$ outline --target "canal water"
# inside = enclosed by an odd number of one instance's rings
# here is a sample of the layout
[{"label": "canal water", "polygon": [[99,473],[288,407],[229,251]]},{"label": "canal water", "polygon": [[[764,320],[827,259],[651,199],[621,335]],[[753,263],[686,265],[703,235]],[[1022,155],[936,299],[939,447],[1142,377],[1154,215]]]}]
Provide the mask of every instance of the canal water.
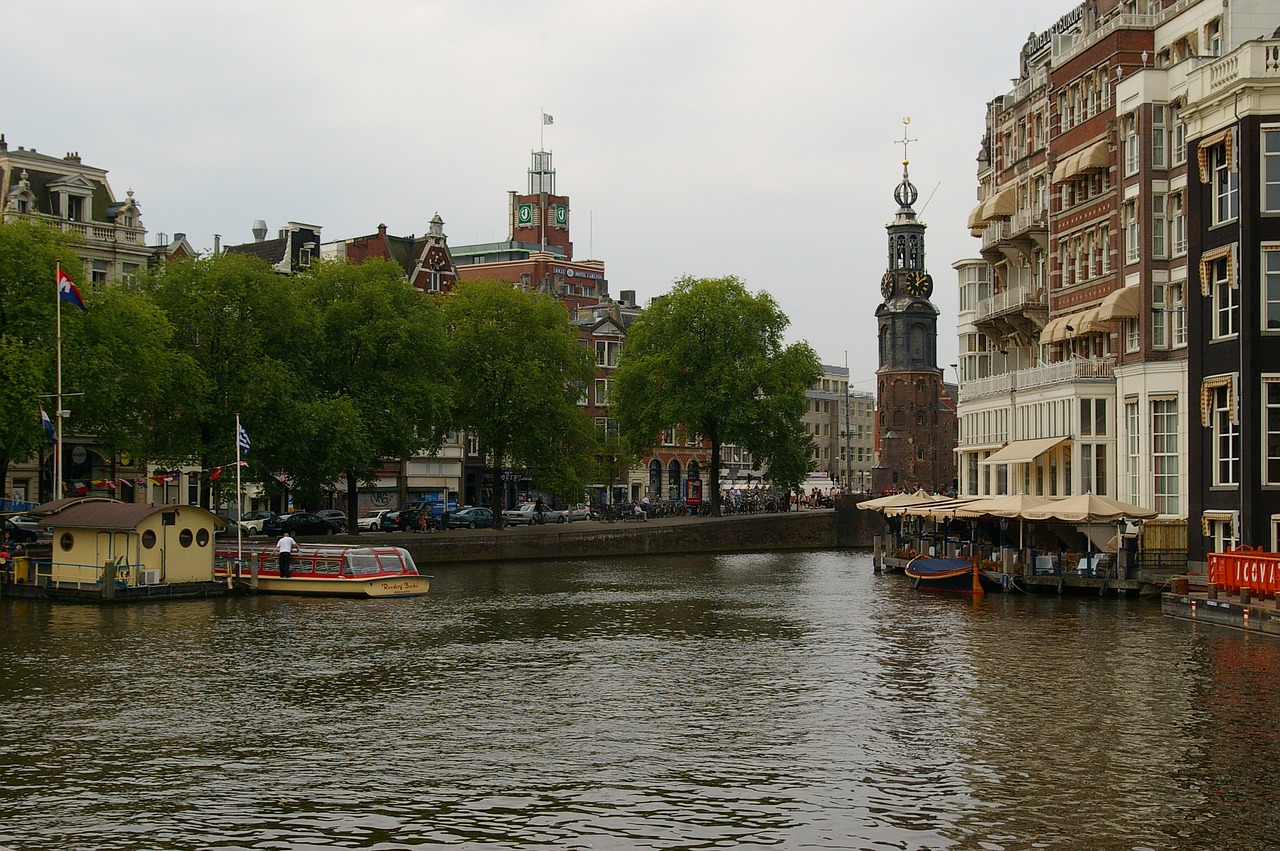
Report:
[{"label": "canal water", "polygon": [[1143,849],[1264,848],[1280,843],[1279,644],[1273,639],[1163,619],[1151,601],[991,595],[979,602],[914,593],[902,575],[874,576],[867,553],[826,551],[440,567],[426,599],[360,601],[264,597],[107,607],[0,600],[0,846],[17,849],[408,849],[454,847],[642,849],[802,848]]}]

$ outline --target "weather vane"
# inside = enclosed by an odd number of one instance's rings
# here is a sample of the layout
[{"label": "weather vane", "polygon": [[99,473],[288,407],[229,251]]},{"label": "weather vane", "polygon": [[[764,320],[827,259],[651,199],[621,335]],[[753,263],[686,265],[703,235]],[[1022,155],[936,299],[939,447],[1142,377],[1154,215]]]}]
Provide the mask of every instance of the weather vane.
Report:
[{"label": "weather vane", "polygon": [[903,165],[906,166],[908,162],[907,148],[908,144],[918,140],[907,138],[907,126],[911,121],[910,115],[901,119],[904,126],[903,138],[894,143],[903,145]]}]

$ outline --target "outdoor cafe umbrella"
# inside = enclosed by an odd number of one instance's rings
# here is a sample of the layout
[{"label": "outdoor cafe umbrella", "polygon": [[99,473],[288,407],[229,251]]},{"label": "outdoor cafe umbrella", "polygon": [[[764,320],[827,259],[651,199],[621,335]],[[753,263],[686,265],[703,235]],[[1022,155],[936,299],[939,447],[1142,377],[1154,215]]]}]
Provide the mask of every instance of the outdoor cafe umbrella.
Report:
[{"label": "outdoor cafe umbrella", "polygon": [[960,508],[957,513],[959,516],[973,518],[989,516],[1004,519],[1018,518],[1019,522],[1019,550],[1024,550],[1023,519],[1023,512],[1044,506],[1054,500],[1044,497],[1023,494],[991,497],[974,501]]},{"label": "outdoor cafe umbrella", "polygon": [[887,508],[901,507],[933,502],[946,497],[940,497],[929,493],[922,488],[913,493],[903,492],[860,502],[857,507],[861,509],[883,511]]},{"label": "outdoor cafe umbrella", "polygon": [[1042,506],[1025,509],[1019,516],[1029,520],[1058,520],[1066,522],[1083,523],[1108,522],[1120,519],[1150,519],[1156,517],[1158,512],[1135,505],[1087,492],[1077,496],[1050,502]]},{"label": "outdoor cafe umbrella", "polygon": [[[1021,516],[1029,520],[1055,520],[1072,523],[1092,525],[1101,522],[1109,522],[1125,519],[1150,519],[1158,515],[1157,511],[1087,492],[1082,494],[1024,511]],[[1092,537],[1086,534],[1092,554]]]}]

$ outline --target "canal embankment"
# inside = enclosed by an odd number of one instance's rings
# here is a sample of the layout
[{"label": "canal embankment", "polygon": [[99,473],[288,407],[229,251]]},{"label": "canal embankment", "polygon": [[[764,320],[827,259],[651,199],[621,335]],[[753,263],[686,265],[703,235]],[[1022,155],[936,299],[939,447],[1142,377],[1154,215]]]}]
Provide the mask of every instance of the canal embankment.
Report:
[{"label": "canal embankment", "polygon": [[685,517],[621,521],[609,524],[598,521],[443,532],[394,534],[368,533],[334,540],[358,540],[366,545],[399,545],[408,549],[421,569],[428,570],[432,564],[585,558],[615,556],[754,551],[777,551],[869,547],[884,525],[878,514],[857,510],[854,500],[840,500],[836,508],[719,517]]}]

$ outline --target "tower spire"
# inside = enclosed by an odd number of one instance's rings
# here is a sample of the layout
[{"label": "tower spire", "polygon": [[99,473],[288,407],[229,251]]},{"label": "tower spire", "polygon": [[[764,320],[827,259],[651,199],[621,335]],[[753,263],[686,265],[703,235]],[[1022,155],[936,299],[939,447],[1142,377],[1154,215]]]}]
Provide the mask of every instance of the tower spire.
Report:
[{"label": "tower spire", "polygon": [[908,138],[907,128],[911,120],[910,115],[902,118],[903,128],[903,138],[894,143],[903,145],[903,176],[902,180],[895,190],[894,197],[899,206],[899,216],[909,212],[910,218],[914,218],[914,212],[912,206],[918,197],[918,191],[910,181],[908,169],[909,161],[907,148],[909,144],[918,140]]}]

